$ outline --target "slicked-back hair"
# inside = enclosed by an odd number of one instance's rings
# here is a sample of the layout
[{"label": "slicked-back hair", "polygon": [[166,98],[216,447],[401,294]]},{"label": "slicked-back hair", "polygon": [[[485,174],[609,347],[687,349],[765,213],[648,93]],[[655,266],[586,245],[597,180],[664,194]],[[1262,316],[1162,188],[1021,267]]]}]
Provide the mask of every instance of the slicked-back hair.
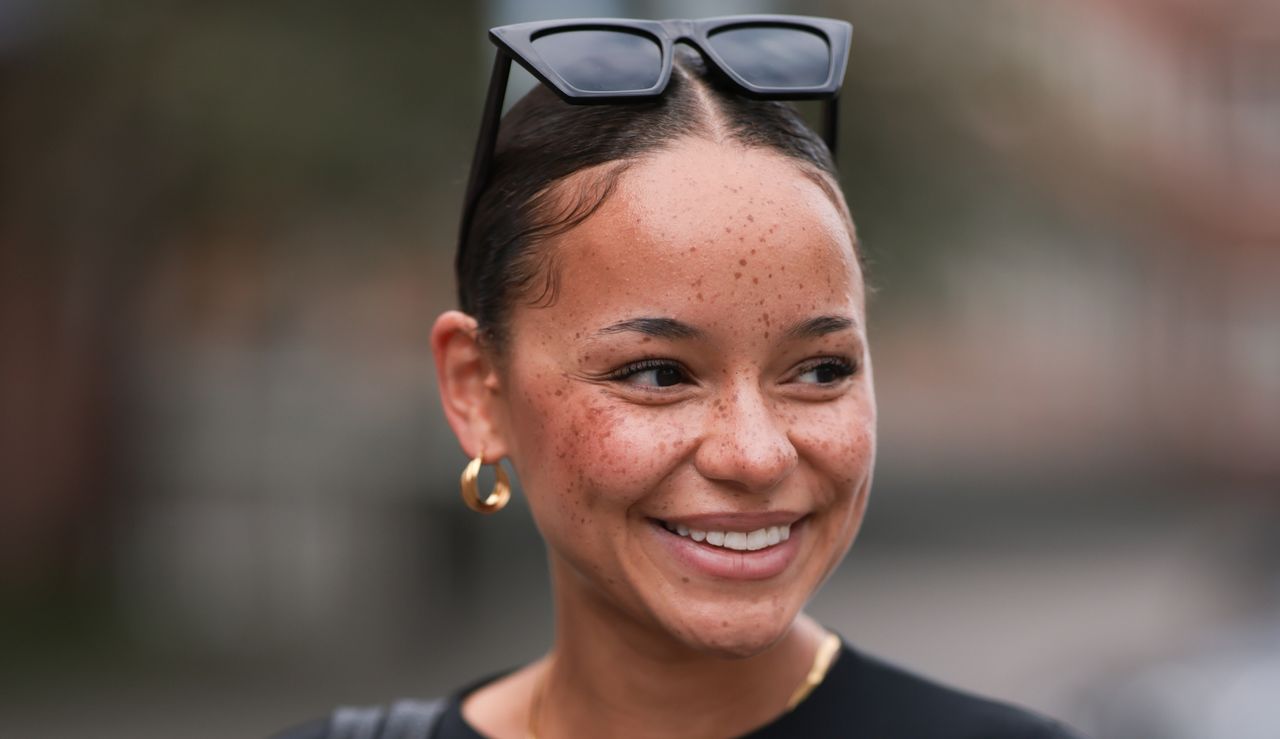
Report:
[{"label": "slicked-back hair", "polygon": [[[771,150],[797,161],[801,169],[841,204],[835,167],[827,147],[788,103],[748,99],[731,87],[691,49],[678,46],[670,85],[660,99],[639,103],[595,105],[568,105],[543,85],[538,85],[511,108],[502,120],[489,182],[478,200],[471,226],[461,241],[455,264],[460,308],[476,319],[487,348],[500,351],[506,342],[511,311],[518,300],[536,304],[555,300],[556,272],[548,240],[575,227],[593,214],[615,189],[620,177],[632,163],[688,137],[726,138],[744,146]],[[591,176],[567,180],[576,173],[591,169]]]}]

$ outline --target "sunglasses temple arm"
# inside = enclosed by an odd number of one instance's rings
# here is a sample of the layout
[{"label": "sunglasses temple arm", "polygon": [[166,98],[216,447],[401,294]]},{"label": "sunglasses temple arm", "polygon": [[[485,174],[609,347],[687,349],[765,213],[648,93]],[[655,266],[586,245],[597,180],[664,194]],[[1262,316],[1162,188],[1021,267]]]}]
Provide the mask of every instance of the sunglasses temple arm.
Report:
[{"label": "sunglasses temple arm", "polygon": [[511,57],[501,48],[496,53],[481,124],[465,193],[462,221],[460,225],[459,244],[465,244],[478,199],[487,184],[490,175],[511,63]]},{"label": "sunglasses temple arm", "polygon": [[838,97],[832,97],[824,102],[823,116],[824,120],[823,129],[823,138],[827,145],[833,161],[836,157],[838,132]]}]

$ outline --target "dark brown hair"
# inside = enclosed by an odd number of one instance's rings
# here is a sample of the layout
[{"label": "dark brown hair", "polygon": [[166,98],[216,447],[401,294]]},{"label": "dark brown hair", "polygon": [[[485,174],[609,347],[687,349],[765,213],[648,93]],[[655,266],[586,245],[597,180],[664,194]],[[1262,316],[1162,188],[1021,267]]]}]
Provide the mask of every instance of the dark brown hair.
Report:
[{"label": "dark brown hair", "polygon": [[[571,105],[540,84],[515,104],[502,120],[490,180],[477,205],[471,227],[460,246],[455,265],[461,309],[477,319],[484,340],[492,349],[503,346],[512,305],[520,298],[535,303],[553,300],[556,289],[553,255],[539,245],[585,221],[608,197],[630,163],[688,136],[725,137],[746,146],[771,149],[802,164],[801,170],[819,183],[838,204],[843,202],[835,189],[836,169],[826,145],[787,103],[750,99],[738,93],[694,51],[679,47],[669,87],[659,100],[633,104]],[[590,168],[599,168],[598,175],[574,182],[577,188],[568,193],[562,183],[571,175]]]}]

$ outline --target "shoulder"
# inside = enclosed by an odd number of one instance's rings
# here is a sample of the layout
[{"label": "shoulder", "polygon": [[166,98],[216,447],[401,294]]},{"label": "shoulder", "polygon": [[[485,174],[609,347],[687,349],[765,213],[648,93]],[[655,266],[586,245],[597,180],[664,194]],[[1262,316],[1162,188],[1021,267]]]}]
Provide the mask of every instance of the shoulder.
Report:
[{"label": "shoulder", "polygon": [[836,701],[844,706],[844,713],[869,735],[922,739],[1080,739],[1079,735],[1061,724],[1027,710],[950,687],[875,657],[864,654],[846,645],[832,671],[839,674],[834,686],[841,694]]},{"label": "shoulder", "polygon": [[428,701],[403,699],[386,706],[373,706],[360,708],[344,707],[336,709],[328,718],[315,720],[273,735],[270,739],[349,739],[354,737],[412,739],[424,739],[432,733],[447,705],[445,700],[439,699]]},{"label": "shoulder", "polygon": [[[531,671],[527,668],[487,676],[467,684],[447,696],[429,700],[403,699],[379,706],[337,708],[327,717],[301,724],[272,735],[269,739],[324,739],[358,737],[408,739],[423,737],[461,737],[465,739],[482,739],[463,717],[460,707],[463,699],[486,688],[497,685],[520,685],[522,675],[526,680]],[[482,716],[493,718],[481,710]]]}]

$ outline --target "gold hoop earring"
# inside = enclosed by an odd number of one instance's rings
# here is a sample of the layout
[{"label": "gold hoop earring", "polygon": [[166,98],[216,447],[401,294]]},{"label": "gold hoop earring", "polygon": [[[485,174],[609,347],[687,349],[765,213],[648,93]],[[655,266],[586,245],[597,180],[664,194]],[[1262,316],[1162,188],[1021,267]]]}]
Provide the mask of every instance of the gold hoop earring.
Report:
[{"label": "gold hoop earring", "polygon": [[465,467],[460,480],[463,501],[471,510],[484,514],[494,513],[504,508],[510,498],[510,487],[508,477],[499,460],[494,464],[496,479],[493,489],[485,499],[480,498],[477,485],[478,476],[483,463],[483,448],[478,455]]}]

